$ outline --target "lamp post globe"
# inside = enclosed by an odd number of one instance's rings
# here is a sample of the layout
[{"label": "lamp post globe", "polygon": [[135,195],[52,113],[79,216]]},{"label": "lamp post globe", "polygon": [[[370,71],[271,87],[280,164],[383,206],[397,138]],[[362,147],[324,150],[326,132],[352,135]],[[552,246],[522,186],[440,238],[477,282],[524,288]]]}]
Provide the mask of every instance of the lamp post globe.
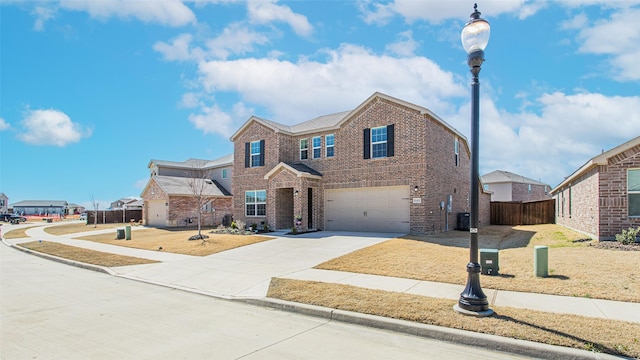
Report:
[{"label": "lamp post globe", "polygon": [[474,4],[474,10],[469,21],[465,25],[461,34],[462,45],[468,54],[468,62],[473,78],[471,86],[472,91],[471,108],[471,148],[470,199],[470,258],[467,268],[468,277],[466,287],[460,295],[458,303],[454,306],[454,310],[463,314],[481,317],[493,315],[493,310],[489,309],[489,304],[486,296],[482,290],[480,283],[481,266],[478,261],[479,189],[479,86],[478,76],[481,66],[484,61],[484,50],[488,43],[490,32],[490,27],[488,22],[480,17],[481,13],[477,9],[477,4]]}]

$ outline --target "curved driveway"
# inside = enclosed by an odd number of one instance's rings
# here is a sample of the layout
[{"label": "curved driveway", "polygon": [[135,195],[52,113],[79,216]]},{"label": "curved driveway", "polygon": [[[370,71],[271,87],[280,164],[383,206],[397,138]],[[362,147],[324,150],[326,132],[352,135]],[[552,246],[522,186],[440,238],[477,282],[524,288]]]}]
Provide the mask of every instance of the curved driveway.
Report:
[{"label": "curved driveway", "polygon": [[74,246],[118,254],[133,256],[162,261],[158,263],[123,267],[108,268],[116,275],[133,279],[172,286],[181,289],[192,290],[225,298],[244,297],[265,297],[272,277],[295,277],[296,273],[307,270],[321,263],[354,251],[382,242],[400,235],[391,233],[386,234],[335,232],[324,231],[293,236],[286,236],[283,232],[268,234],[276,239],[241,247],[203,257],[192,256],[129,248],[74,239],[68,236],[79,237],[84,235],[116,231],[113,229],[93,231],[63,236],[54,236],[43,231],[46,226],[33,227],[26,232],[29,238],[4,240],[12,244],[38,239],[63,243]]}]

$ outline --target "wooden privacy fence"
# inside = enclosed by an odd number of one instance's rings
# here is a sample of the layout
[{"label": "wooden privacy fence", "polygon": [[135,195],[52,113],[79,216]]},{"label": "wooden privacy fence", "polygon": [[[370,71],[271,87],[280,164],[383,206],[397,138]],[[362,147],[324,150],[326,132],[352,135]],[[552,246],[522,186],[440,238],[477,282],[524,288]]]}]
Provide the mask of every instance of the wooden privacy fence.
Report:
[{"label": "wooden privacy fence", "polygon": [[[125,223],[132,221],[137,222],[141,221],[142,217],[142,210],[125,210],[123,214],[123,210],[97,210],[97,224],[119,223],[123,223],[123,219]],[[94,224],[95,220],[96,210],[87,210],[87,224]]]},{"label": "wooden privacy fence", "polygon": [[550,224],[555,223],[555,200],[550,199],[548,200],[529,202],[491,202],[490,207],[491,215],[491,225],[512,225],[510,226],[521,225]]}]

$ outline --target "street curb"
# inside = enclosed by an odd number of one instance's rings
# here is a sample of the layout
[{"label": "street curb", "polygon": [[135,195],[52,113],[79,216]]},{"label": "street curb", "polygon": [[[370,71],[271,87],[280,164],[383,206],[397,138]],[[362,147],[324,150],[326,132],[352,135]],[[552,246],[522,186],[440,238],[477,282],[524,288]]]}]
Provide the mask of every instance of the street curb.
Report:
[{"label": "street curb", "polygon": [[1,239],[5,245],[30,254],[69,265],[131,280],[182,291],[189,292],[222,300],[240,302],[250,305],[269,308],[334,321],[364,326],[447,342],[537,358],[546,358],[574,360],[584,360],[633,359],[631,358],[559,346],[545,344],[499,336],[425,324],[373,315],[360,313],[270,298],[250,298],[228,297],[195,289],[177,286],[121,275],[105,267],[70,260],[24,248],[16,244],[10,244]]},{"label": "street curb", "polygon": [[499,336],[449,328],[384,317],[341,310],[312,305],[291,302],[267,298],[262,299],[253,298],[236,300],[254,305],[266,307],[325,319],[375,328],[448,342],[493,350],[508,353],[539,358],[576,360],[587,359],[591,360],[618,359],[633,359],[624,357],[559,346],[545,344]]},{"label": "street curb", "polygon": [[2,241],[6,246],[14,248],[20,251],[40,257],[46,259],[73,266],[85,269],[108,274],[113,276],[118,275],[112,271],[108,268],[97,265],[89,264],[67,259],[48,254],[43,253],[23,247],[18,244],[11,244],[5,241],[3,237]]}]

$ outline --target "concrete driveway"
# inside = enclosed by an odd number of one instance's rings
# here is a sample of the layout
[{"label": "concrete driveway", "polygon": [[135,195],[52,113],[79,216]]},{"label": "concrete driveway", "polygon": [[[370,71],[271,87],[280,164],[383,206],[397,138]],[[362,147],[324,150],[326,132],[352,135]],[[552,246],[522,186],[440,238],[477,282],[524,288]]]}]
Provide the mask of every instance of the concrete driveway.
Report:
[{"label": "concrete driveway", "polygon": [[276,233],[276,239],[242,247],[203,257],[192,257],[152,264],[112,268],[111,270],[123,277],[173,286],[177,288],[201,292],[225,298],[244,297],[262,297],[266,296],[271,278],[288,276],[311,268],[323,262],[384,241],[403,234],[355,233],[322,231],[321,232],[290,236]]}]

